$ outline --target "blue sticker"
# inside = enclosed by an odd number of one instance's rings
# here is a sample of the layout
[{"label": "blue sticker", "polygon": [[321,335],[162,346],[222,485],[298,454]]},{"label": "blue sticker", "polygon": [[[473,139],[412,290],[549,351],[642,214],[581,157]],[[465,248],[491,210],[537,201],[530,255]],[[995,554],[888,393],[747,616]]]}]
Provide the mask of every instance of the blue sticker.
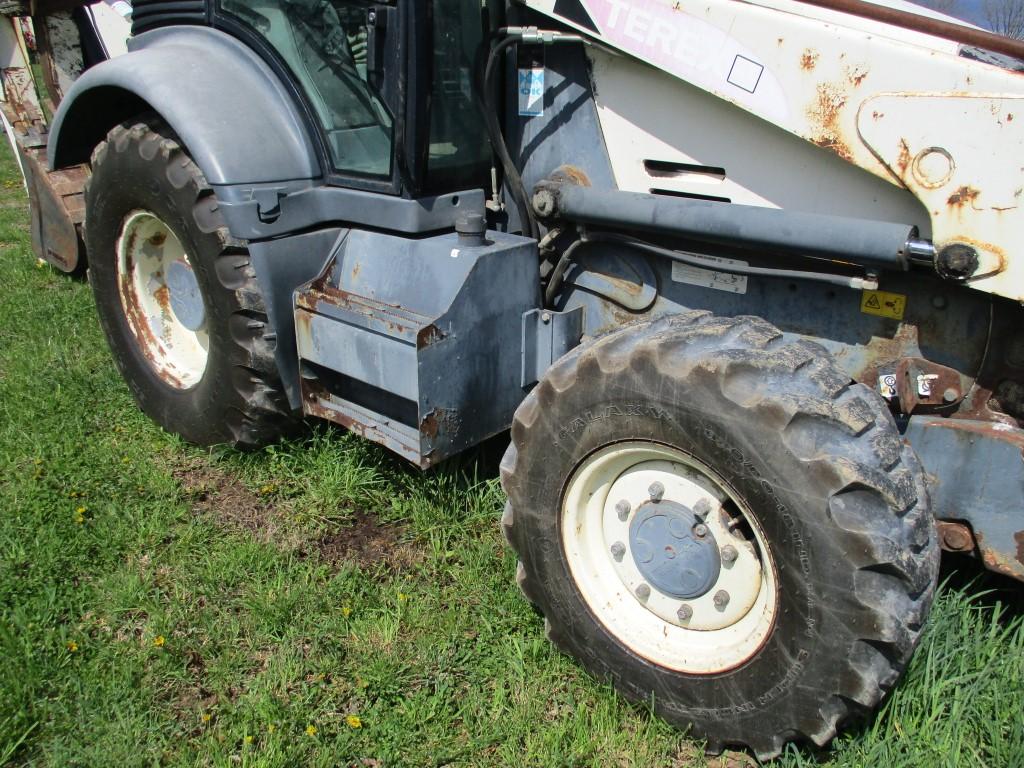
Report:
[{"label": "blue sticker", "polygon": [[518,93],[519,115],[525,117],[542,116],[544,111],[544,68],[534,68],[530,69],[518,69]]}]

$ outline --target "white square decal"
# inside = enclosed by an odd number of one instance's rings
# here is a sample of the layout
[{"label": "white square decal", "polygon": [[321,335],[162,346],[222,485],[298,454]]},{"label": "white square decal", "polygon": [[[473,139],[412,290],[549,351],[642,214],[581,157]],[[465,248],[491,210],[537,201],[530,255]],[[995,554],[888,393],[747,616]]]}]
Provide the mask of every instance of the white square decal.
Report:
[{"label": "white square decal", "polygon": [[754,93],[764,69],[763,65],[737,54],[727,79],[728,82],[750,93]]}]

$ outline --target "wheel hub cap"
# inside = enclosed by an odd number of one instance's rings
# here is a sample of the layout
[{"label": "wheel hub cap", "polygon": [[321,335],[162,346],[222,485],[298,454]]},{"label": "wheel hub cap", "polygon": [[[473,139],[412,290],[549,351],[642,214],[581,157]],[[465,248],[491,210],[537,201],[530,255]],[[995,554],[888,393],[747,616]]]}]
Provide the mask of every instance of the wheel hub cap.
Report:
[{"label": "wheel hub cap", "polygon": [[183,260],[175,260],[168,265],[166,274],[171,308],[174,314],[186,329],[194,332],[202,328],[205,323],[205,308],[197,279],[189,263]]},{"label": "wheel hub cap", "polygon": [[717,581],[721,566],[721,558],[715,537],[707,529],[701,537],[695,531],[703,522],[690,508],[671,501],[645,503],[634,517],[629,528],[629,543],[637,569],[650,585],[666,595],[681,599],[693,599],[706,593]]}]

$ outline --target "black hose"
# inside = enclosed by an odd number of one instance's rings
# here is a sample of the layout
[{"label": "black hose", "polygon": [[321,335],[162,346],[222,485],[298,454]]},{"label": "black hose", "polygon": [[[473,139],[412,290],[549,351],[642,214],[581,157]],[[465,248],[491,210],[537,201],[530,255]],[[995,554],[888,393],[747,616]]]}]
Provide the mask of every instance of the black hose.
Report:
[{"label": "black hose", "polygon": [[841,275],[829,273],[723,264],[716,260],[701,257],[695,254],[688,254],[661,247],[626,236],[611,233],[587,232],[586,241],[619,243],[639,250],[693,266],[720,272],[752,276],[761,276],[782,279],[796,279],[823,282],[853,289],[864,289],[867,278]]},{"label": "black hose", "polygon": [[545,291],[545,306],[551,307],[575,253],[582,244],[594,242],[615,243],[692,266],[724,273],[785,279],[794,279],[821,282],[859,290],[872,288],[869,278],[817,272],[723,264],[719,261],[658,246],[628,236],[611,233],[589,231],[580,239],[575,241],[563,252],[552,273]]},{"label": "black hose", "polygon": [[484,112],[485,121],[492,146],[499,159],[512,196],[515,202],[524,234],[539,240],[540,234],[539,226],[529,205],[529,198],[522,178],[508,150],[498,119],[498,111],[494,101],[495,87],[494,76],[497,71],[496,64],[502,59],[502,54],[521,40],[518,36],[511,36],[503,39],[492,47],[488,56],[483,80]]},{"label": "black hose", "polygon": [[545,292],[545,306],[548,307],[552,306],[558,290],[560,288],[564,275],[570,264],[575,251],[587,241],[583,239],[579,239],[570,244],[563,253],[552,272],[547,286]]}]

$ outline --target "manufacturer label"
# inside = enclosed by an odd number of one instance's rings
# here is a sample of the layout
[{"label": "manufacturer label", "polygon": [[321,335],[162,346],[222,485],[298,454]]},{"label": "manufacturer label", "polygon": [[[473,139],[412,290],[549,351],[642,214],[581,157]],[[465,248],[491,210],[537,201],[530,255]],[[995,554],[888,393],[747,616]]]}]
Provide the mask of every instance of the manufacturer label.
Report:
[{"label": "manufacturer label", "polygon": [[[747,276],[706,268],[701,268],[678,262],[673,262],[671,276],[673,281],[732,293],[743,294],[747,293]],[[721,265],[725,267],[740,267],[747,266],[747,262],[716,257],[703,256],[699,257],[705,261]]]},{"label": "manufacturer label", "polygon": [[544,112],[544,68],[518,69],[518,95],[519,115],[525,117],[542,116]]},{"label": "manufacturer label", "polygon": [[903,320],[906,303],[906,296],[901,294],[867,290],[862,292],[861,312],[882,317],[899,320]]}]

